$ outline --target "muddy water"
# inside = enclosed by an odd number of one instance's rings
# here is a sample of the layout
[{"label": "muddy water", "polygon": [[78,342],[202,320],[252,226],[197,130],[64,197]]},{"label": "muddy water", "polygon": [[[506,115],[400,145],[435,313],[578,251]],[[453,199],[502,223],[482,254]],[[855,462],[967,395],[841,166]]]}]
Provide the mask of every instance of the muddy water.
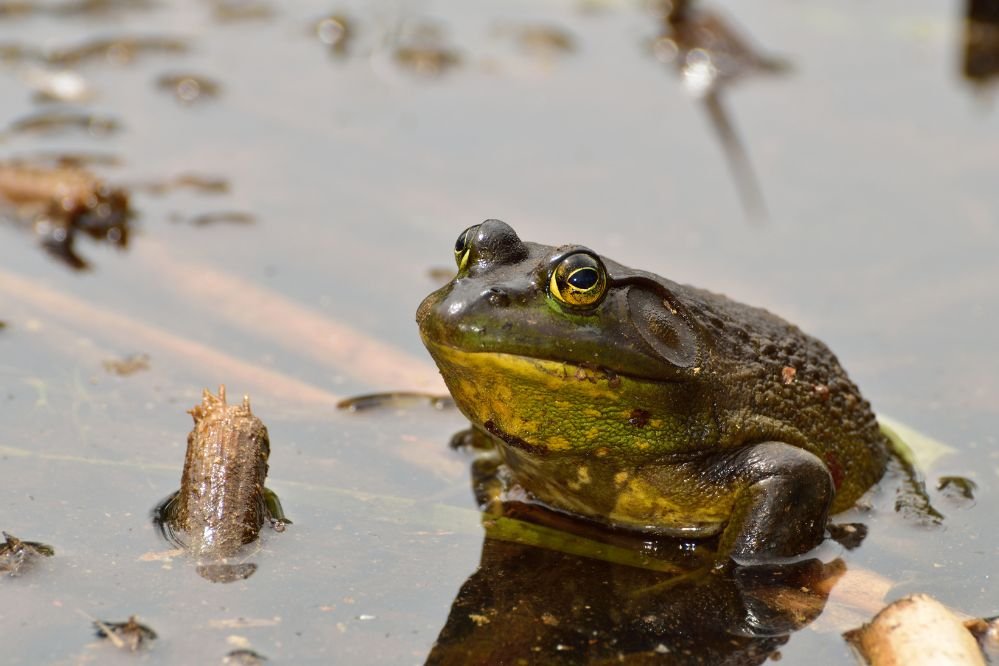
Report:
[{"label": "muddy water", "polygon": [[[764,220],[750,220],[704,106],[688,95],[675,69],[652,56],[659,25],[648,10],[631,3],[302,2],[234,16],[209,3],[111,4],[101,13],[50,3],[0,18],[0,43],[17,47],[0,67],[0,159],[96,152],[119,162],[91,167],[109,182],[129,189],[137,217],[126,249],[80,237],[75,248],[92,269],[76,272],[45,253],[24,223],[0,224],[0,527],[19,537],[51,544],[57,552],[17,579],[4,579],[0,635],[12,663],[76,663],[114,659],[109,645],[95,645],[89,617],[122,622],[135,613],[159,634],[148,654],[157,663],[212,662],[245,645],[278,663],[421,663],[445,624],[456,594],[478,566],[483,537],[468,487],[467,459],[445,445],[463,421],[457,413],[420,407],[348,415],[333,408],[341,396],[386,389],[440,391],[441,382],[419,342],[412,319],[416,305],[436,284],[430,269],[450,265],[455,234],[487,216],[505,219],[526,238],[551,244],[579,241],[623,262],[773,309],[830,343],[876,408],[954,447],[926,473],[931,488],[942,475],[970,476],[978,485],[974,502],[932,496],[948,519],[932,532],[881,515],[862,549],[842,554],[848,568],[882,581],[886,598],[923,590],[974,616],[999,613],[994,522],[999,465],[995,431],[999,385],[994,331],[999,323],[999,188],[999,119],[993,97],[960,77],[962,25],[958,3],[896,1],[865,7],[764,1],[716,4],[760,49],[789,61],[790,72],[748,78],[721,94],[767,205]],[[191,405],[221,381],[236,395],[246,392],[272,434],[270,485],[294,522],[282,535],[267,531],[245,557],[259,568],[247,581],[215,586],[195,575],[193,562],[158,539],[147,512],[178,485]],[[840,630],[871,615],[878,603],[834,596],[823,614],[780,647],[784,663],[850,663]],[[31,88],[65,68],[84,100],[39,103]],[[18,121],[54,110],[111,118],[116,124],[40,126]],[[314,25],[333,12],[347,22],[349,39],[334,50],[318,38]],[[152,188],[185,173],[224,179],[228,188]],[[104,363],[148,354],[148,368],[119,376]],[[197,95],[163,82],[211,81],[211,94]],[[112,49],[79,49],[98,38],[112,40]],[[524,38],[526,28],[542,26],[549,39]]]}]

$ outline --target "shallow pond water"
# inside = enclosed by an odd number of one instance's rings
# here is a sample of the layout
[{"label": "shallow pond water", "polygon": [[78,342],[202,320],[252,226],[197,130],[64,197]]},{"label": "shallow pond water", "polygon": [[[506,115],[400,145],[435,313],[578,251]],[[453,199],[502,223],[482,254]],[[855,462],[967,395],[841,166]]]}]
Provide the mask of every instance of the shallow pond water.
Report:
[{"label": "shallow pond water", "polygon": [[[444,391],[412,321],[417,303],[440,283],[431,269],[451,266],[454,237],[467,225],[495,216],[513,225],[524,238],[554,245],[578,241],[622,262],[775,310],[830,344],[875,408],[953,447],[926,471],[929,487],[946,474],[968,477],[978,485],[973,503],[931,495],[946,517],[943,527],[928,531],[881,515],[860,550],[839,552],[848,570],[881,582],[885,600],[922,590],[975,617],[999,614],[994,516],[999,478],[999,362],[994,333],[999,323],[999,117],[992,95],[960,78],[963,4],[903,0],[871,3],[715,2],[763,50],[789,61],[789,72],[749,78],[722,94],[767,205],[764,219],[750,220],[703,105],[688,95],[674,69],[654,58],[657,16],[640,2],[424,2],[170,3],[29,4],[30,12],[0,14],[0,117],[2,161],[55,153],[97,153],[118,161],[92,168],[110,183],[129,189],[138,218],[124,250],[80,237],[75,248],[91,269],[76,272],[46,253],[23,223],[0,226],[0,528],[57,551],[20,577],[0,579],[0,634],[7,663],[108,663],[119,656],[93,636],[92,618],[122,622],[134,613],[158,633],[145,660],[158,663],[212,663],[246,645],[277,663],[423,663],[480,561],[515,557],[483,546],[483,530],[469,490],[468,457],[446,446],[464,422],[458,412],[416,405],[350,414],[334,407],[342,396],[385,390]],[[268,530],[247,555],[259,568],[247,581],[215,586],[197,576],[190,558],[170,555],[149,520],[151,507],[178,487],[192,405],[220,383],[249,396],[271,433],[270,485],[295,523],[280,535]],[[852,663],[840,633],[877,611],[834,592],[821,615],[779,647],[783,663]],[[59,91],[86,90],[80,101],[38,103],[32,88],[68,68]],[[115,120],[95,124],[19,122],[50,109]],[[184,174],[223,179],[227,187],[148,188]],[[104,363],[147,354],[148,368],[116,375]],[[319,34],[316,23],[335,14],[350,31],[341,45],[328,22]],[[523,642],[516,630],[496,625],[488,640]],[[211,94],[194,94],[184,80],[212,82]],[[107,38],[111,48],[77,48]]]}]

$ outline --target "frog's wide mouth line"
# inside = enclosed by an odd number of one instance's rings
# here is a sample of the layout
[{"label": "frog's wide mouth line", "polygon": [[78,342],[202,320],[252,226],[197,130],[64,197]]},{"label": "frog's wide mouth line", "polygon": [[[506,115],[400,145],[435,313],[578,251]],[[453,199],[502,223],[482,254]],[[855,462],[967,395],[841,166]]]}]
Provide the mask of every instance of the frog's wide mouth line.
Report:
[{"label": "frog's wide mouth line", "polygon": [[578,380],[592,382],[605,381],[612,387],[624,380],[632,382],[655,384],[671,383],[663,380],[620,373],[602,366],[584,364],[574,361],[545,358],[510,352],[483,350],[470,350],[448,344],[436,342],[423,337],[423,342],[434,358],[469,368],[501,368],[514,374],[521,375],[540,373],[561,381],[574,378]]}]

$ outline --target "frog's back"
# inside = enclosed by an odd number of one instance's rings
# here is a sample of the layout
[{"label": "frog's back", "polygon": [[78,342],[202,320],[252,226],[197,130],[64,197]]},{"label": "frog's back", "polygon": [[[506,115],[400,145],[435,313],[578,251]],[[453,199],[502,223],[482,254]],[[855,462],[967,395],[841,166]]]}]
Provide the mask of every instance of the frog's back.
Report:
[{"label": "frog's back", "polygon": [[719,294],[681,285],[682,298],[690,304],[689,315],[704,332],[707,340],[704,368],[716,385],[721,444],[727,446],[764,441],[783,441],[809,450],[826,463],[837,491],[833,512],[846,509],[884,474],[889,449],[870,407],[828,346],[767,310],[739,303]]}]

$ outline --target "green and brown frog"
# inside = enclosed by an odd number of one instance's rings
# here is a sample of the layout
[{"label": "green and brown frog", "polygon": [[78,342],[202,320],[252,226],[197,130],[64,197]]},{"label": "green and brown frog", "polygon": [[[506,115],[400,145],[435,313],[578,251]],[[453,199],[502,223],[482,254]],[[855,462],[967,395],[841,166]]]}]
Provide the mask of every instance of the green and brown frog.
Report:
[{"label": "green and brown frog", "polygon": [[509,489],[550,510],[609,526],[654,535],[695,538],[719,535],[719,555],[743,564],[803,554],[823,541],[828,515],[847,509],[885,473],[890,449],[869,406],[826,345],[775,315],[713,293],[628,268],[578,245],[552,247],[522,241],[510,226],[496,219],[463,230],[455,245],[458,276],[423,301],[416,314],[421,334],[460,410],[496,445]]}]

